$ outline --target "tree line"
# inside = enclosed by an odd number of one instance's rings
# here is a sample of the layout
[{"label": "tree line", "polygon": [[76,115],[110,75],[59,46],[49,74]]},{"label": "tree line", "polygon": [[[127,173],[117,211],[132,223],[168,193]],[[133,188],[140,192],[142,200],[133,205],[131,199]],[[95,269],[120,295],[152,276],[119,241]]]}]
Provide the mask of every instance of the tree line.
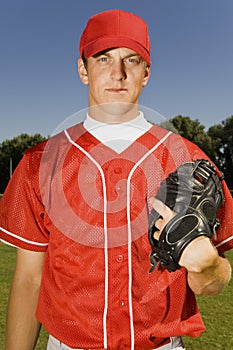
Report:
[{"label": "tree line", "polygon": [[186,138],[194,143],[200,147],[219,168],[223,174],[226,182],[229,188],[233,190],[233,175],[232,177],[233,169],[233,115],[227,118],[219,124],[213,125],[206,132],[204,126],[197,120],[191,120],[190,117],[184,117],[179,115],[170,120],[172,126],[174,126],[178,133],[182,136]]},{"label": "tree line", "polygon": [[[177,133],[196,144],[200,147],[219,168],[223,173],[229,188],[233,189],[233,120],[233,115],[220,123],[212,126],[206,131],[205,126],[200,123],[198,119],[193,120],[188,116],[184,116],[178,115],[167,122],[162,126]],[[47,139],[39,134],[31,136],[25,133],[10,140],[3,141],[0,145],[0,193],[3,193],[12,174],[23,155],[25,150]]]}]

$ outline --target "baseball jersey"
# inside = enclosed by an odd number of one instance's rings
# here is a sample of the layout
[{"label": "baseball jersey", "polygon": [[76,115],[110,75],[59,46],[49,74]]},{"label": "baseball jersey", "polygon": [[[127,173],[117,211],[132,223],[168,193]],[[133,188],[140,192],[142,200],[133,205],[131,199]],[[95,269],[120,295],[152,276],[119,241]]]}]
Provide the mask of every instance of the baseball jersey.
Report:
[{"label": "baseball jersey", "polygon": [[[161,181],[165,178],[183,162],[207,157],[199,148],[181,137],[157,126],[152,127],[119,153],[102,143],[80,124],[64,131],[27,151],[14,173],[1,202],[0,221],[0,235],[1,239],[15,246],[34,251],[42,251],[46,253],[37,311],[37,317],[51,335],[71,347],[80,348],[136,349],[153,349],[166,343],[170,337],[183,335],[199,336],[205,328],[196,304],[195,297],[187,283],[186,269],[182,268],[171,274],[158,265],[153,273],[149,273],[150,266],[149,257],[151,250],[147,237],[149,204],[148,199],[155,195]],[[225,201],[218,214],[221,224],[213,243],[222,251],[232,248],[233,239],[232,234],[233,212],[232,199],[225,183],[223,183]]]}]

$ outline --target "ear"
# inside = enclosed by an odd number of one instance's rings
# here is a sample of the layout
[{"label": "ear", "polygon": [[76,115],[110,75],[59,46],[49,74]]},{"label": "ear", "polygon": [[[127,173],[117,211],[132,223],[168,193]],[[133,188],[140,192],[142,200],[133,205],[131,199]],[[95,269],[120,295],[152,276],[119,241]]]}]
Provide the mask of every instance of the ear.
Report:
[{"label": "ear", "polygon": [[83,84],[87,85],[88,83],[88,74],[83,62],[82,58],[79,58],[77,62],[78,68],[78,72],[80,79],[81,80]]},{"label": "ear", "polygon": [[145,69],[144,73],[144,77],[142,81],[142,87],[145,87],[146,86],[150,76],[150,68],[148,65]]}]

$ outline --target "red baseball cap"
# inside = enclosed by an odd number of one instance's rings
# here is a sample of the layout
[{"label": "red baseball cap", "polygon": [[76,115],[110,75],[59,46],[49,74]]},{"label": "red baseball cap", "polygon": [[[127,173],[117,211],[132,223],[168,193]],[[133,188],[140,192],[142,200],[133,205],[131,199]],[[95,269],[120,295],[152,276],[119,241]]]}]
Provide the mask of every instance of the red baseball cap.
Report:
[{"label": "red baseball cap", "polygon": [[81,58],[83,54],[86,58],[90,57],[101,51],[113,48],[124,47],[134,50],[136,52],[150,65],[150,44],[147,25],[144,20],[132,13],[119,10],[109,10],[95,15],[90,18],[81,36],[79,50]]}]

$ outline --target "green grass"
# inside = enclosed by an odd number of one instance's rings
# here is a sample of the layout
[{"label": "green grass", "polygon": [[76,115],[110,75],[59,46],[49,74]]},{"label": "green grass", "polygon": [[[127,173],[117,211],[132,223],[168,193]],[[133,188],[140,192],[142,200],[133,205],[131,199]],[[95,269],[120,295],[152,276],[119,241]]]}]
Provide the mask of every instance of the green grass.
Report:
[{"label": "green grass", "polygon": [[[224,291],[220,295],[213,297],[198,297],[198,302],[201,313],[207,329],[200,338],[191,338],[185,337],[184,339],[187,350],[233,350],[233,329],[232,324],[233,302],[233,278],[230,283]],[[4,245],[0,243],[0,349],[4,349],[4,337],[5,319],[8,295],[15,261],[15,249]],[[42,328],[36,349],[37,350],[45,350],[47,341],[47,332]],[[226,254],[233,266],[233,251],[231,251]]]},{"label": "green grass", "polygon": [[[229,284],[222,293],[217,296],[211,297],[207,297],[199,296],[197,297],[199,308],[201,312],[204,322],[206,326],[206,330],[201,337],[193,339],[189,338],[184,339],[187,349],[188,350],[233,350],[233,324],[232,320],[233,308],[233,277]],[[230,260],[232,267],[233,265],[233,250],[226,253],[226,257]]]}]

